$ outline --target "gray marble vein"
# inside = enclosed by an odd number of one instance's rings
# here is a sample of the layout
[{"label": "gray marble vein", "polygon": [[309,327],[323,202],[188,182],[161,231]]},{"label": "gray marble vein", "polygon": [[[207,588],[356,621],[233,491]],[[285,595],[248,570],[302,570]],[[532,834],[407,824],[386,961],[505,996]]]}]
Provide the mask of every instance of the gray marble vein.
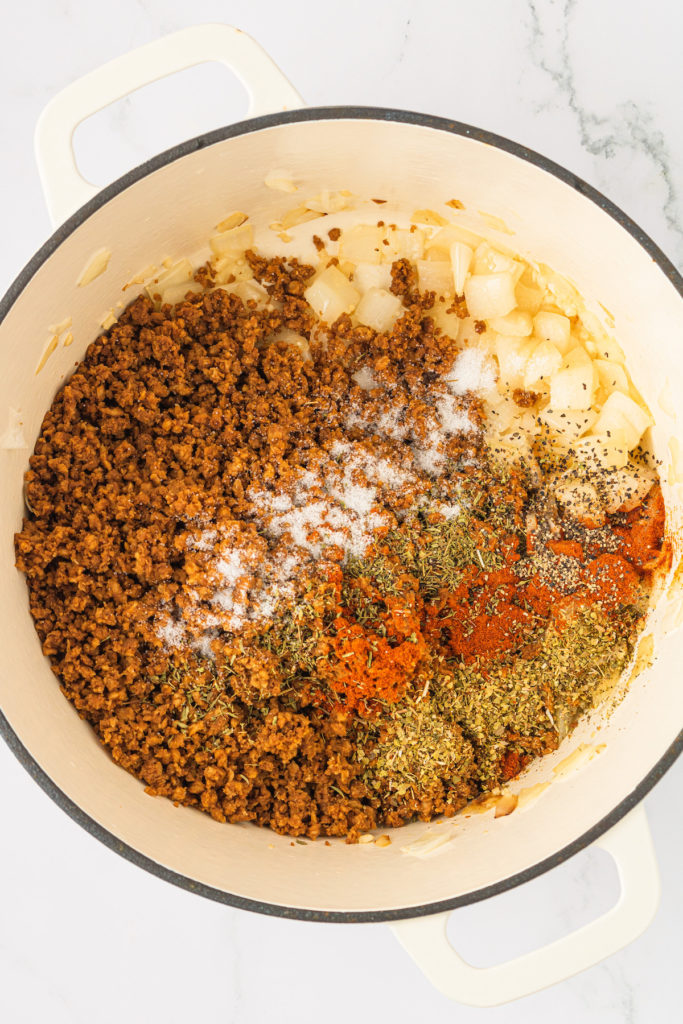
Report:
[{"label": "gray marble vein", "polygon": [[[642,104],[629,97],[617,105],[607,117],[592,112],[579,93],[575,78],[572,27],[577,8],[581,6],[577,0],[550,0],[546,2],[527,0],[531,33],[529,47],[532,60],[551,80],[560,99],[573,114],[578,131],[581,145],[590,155],[609,163],[619,154],[630,151],[644,156],[663,185],[664,196],[662,208],[667,224],[677,243],[676,255],[683,262],[683,215],[680,192],[672,166],[672,158],[663,133],[657,126],[651,112]],[[609,67],[603,64],[603,72],[609,74]],[[594,85],[599,89],[599,79],[594,79]]]}]

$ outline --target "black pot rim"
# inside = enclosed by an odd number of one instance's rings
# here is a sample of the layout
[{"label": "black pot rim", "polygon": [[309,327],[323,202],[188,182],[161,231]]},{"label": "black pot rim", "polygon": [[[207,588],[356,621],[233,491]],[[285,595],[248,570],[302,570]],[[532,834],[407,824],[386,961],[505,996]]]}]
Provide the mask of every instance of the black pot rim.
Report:
[{"label": "black pot rim", "polygon": [[[551,174],[594,203],[638,241],[683,298],[683,279],[673,264],[643,229],[600,192],[555,162],[518,143],[484,130],[445,118],[397,109],[355,106],[332,106],[288,111],[246,120],[196,137],[160,153],[107,186],[58,228],[31,259],[12,284],[0,304],[0,324],[33,276],[54,251],[88,218],[111,199],[139,180],[173,161],[227,139],[283,124],[323,120],[368,120],[405,123],[463,136],[495,147],[522,159]],[[154,875],[185,890],[237,908],[289,919],[338,923],[386,922],[441,913],[484,900],[531,880],[557,866],[594,841],[637,805],[672,765],[683,749],[683,730],[636,787],[602,819],[570,844],[529,868],[491,885],[460,896],[423,905],[373,911],[329,911],[285,906],[246,898],[201,883],[164,867],[123,842],[83,811],[53,782],[26,748],[0,710],[0,733],[23,766],[51,799],[90,834],[119,855]]]}]

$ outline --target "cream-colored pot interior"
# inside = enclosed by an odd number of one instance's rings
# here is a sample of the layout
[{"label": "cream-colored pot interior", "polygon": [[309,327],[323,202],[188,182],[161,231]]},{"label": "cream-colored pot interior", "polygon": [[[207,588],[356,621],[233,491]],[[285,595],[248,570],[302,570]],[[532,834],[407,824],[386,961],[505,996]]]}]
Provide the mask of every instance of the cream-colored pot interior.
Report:
[{"label": "cream-colored pot interior", "polygon": [[[419,859],[400,850],[427,830],[421,822],[394,832],[390,847],[298,844],[257,827],[219,825],[203,814],[145,795],[142,784],[114,765],[93,734],[61,694],[33,630],[24,580],[14,567],[13,536],[23,517],[22,478],[44,414],[54,395],[98,332],[103,314],[120,300],[133,298],[136,288],[122,294],[121,286],[147,265],[200,251],[215,224],[235,209],[244,210],[263,227],[283,212],[284,194],[264,188],[264,175],[273,168],[288,168],[307,197],[325,188],[348,189],[362,197],[383,197],[410,213],[415,207],[444,209],[443,202],[455,196],[469,209],[501,217],[515,234],[500,237],[506,243],[555,267],[611,312],[633,376],[657,418],[653,444],[662,464],[674,530],[679,524],[677,459],[683,436],[669,396],[683,394],[683,300],[652,257],[606,212],[550,173],[492,145],[430,126],[367,118],[314,120],[279,124],[214,143],[162,166],[103,203],[60,243],[23,289],[0,327],[0,436],[18,409],[27,448],[1,451],[0,570],[3,576],[0,654],[0,706],[14,732],[43,770],[80,809],[129,847],[191,880],[251,900],[300,909],[359,912],[400,910],[468,895],[531,868],[577,840],[630,795],[663,756],[679,730],[683,692],[679,679],[682,647],[675,630],[678,596],[665,597],[655,624],[657,660],[641,674],[611,716],[584,723],[557,753],[536,764],[517,788],[552,780],[539,799],[495,822],[490,813],[430,827],[451,832],[454,840],[430,858]],[[57,348],[39,374],[35,372],[53,324],[72,316],[74,344]],[[113,252],[107,271],[85,288],[76,288],[77,277],[94,252],[104,246]],[[552,771],[580,743],[605,745],[601,752],[564,775]]]}]

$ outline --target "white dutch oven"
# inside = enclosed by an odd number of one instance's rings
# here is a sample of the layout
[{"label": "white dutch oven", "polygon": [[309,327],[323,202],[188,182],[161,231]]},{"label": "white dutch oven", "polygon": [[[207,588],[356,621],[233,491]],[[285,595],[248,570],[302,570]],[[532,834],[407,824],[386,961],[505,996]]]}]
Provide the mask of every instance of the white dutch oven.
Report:
[{"label": "white dutch oven", "polygon": [[[573,175],[520,146],[454,122],[400,111],[357,108],[301,109],[302,100],[259,47],[237,30],[212,24],[177,33],[104,66],[63,91],[46,109],[37,128],[37,151],[47,201],[58,229],[13,284],[0,309],[0,437],[18,411],[26,444],[9,428],[0,456],[3,501],[0,513],[0,571],[3,578],[0,655],[0,728],[12,749],[43,788],[76,820],[115,851],[170,882],[228,904],[269,914],[320,921],[390,921],[402,943],[441,991],[463,1002],[489,1006],[541,988],[585,968],[625,945],[647,927],[660,898],[657,867],[640,801],[681,751],[681,643],[670,627],[678,617],[676,593],[664,597],[653,625],[658,660],[634,681],[626,697],[605,722],[585,722],[557,753],[534,765],[523,785],[553,780],[537,801],[494,823],[488,814],[431,827],[452,830],[454,841],[424,860],[403,853],[400,848],[426,832],[420,823],[399,830],[388,848],[312,843],[297,845],[262,828],[219,825],[204,814],[145,796],[142,784],[117,767],[62,695],[41,650],[29,613],[26,585],[14,566],[13,535],[22,521],[22,475],[52,397],[96,333],[103,313],[121,296],[120,287],[146,265],[201,250],[215,223],[232,209],[244,210],[262,227],[282,213],[283,195],[263,187],[265,173],[276,167],[288,168],[308,196],[324,187],[349,189],[362,197],[381,196],[406,209],[436,207],[455,194],[467,207],[501,217],[516,233],[504,240],[570,276],[586,296],[598,298],[611,311],[634,378],[657,416],[654,447],[662,461],[672,529],[681,522],[676,466],[683,429],[663,390],[683,394],[683,281],[660,251],[624,214]],[[150,161],[99,193],[79,176],[71,148],[71,133],[83,118],[146,83],[207,59],[225,62],[250,90],[252,119],[187,142]],[[446,941],[447,911],[494,895],[544,872],[594,841],[616,858],[623,892],[609,914],[554,944],[508,964],[480,971],[463,962]],[[49,324],[73,316],[73,346],[58,348],[36,376]],[[107,272],[85,288],[76,288],[77,275],[101,246],[113,252]],[[600,742],[605,749],[566,775],[552,772],[579,744]]]}]

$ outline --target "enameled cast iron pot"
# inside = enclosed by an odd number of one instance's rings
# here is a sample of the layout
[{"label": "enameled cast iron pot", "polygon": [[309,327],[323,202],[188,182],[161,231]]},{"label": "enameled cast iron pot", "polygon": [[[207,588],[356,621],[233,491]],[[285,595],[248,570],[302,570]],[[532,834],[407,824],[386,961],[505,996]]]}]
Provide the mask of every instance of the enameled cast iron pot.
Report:
[{"label": "enameled cast iron pot", "polygon": [[[33,628],[24,579],[14,567],[13,538],[23,515],[22,480],[40,425],[56,391],[95,335],[103,312],[118,300],[123,283],[164,256],[180,257],[201,249],[216,223],[232,209],[246,210],[257,227],[282,215],[284,196],[263,186],[271,169],[286,167],[301,185],[301,196],[339,187],[365,197],[380,195],[406,209],[438,207],[455,194],[468,208],[501,217],[516,234],[500,239],[556,268],[610,310],[632,373],[656,417],[653,445],[662,463],[671,530],[681,531],[681,487],[677,473],[683,428],[669,396],[683,394],[683,280],[654,243],[614,205],[566,170],[512,142],[449,120],[402,111],[370,108],[302,108],[302,100],[255,42],[229,26],[204,25],[168,37],[104,66],[66,89],[51,102],[38,124],[37,148],[42,180],[57,229],[12,285],[0,308],[0,466],[3,499],[0,514],[0,571],[3,581],[0,622],[0,728],[11,748],[43,789],[85,829],[126,858],[175,884],[224,903],[269,914],[318,921],[392,921],[399,938],[436,985],[453,998],[483,1005],[501,1002],[552,983],[601,959],[641,933],[655,912],[659,896],[658,874],[640,801],[681,751],[681,642],[675,631],[682,602],[674,585],[662,599],[653,625],[658,660],[633,682],[625,699],[595,732],[596,722],[582,724],[557,753],[533,765],[524,786],[554,779],[540,799],[494,824],[486,814],[434,828],[454,828],[455,839],[442,852],[421,860],[400,851],[426,829],[422,822],[400,829],[387,849],[319,843],[291,846],[289,839],[252,826],[217,824],[206,815],[146,796],[141,783],[117,767],[59,690]],[[251,119],[186,142],[154,158],[98,193],[80,177],[73,158],[70,136],[80,120],[151,80],[206,60],[222,60],[238,74],[252,94]],[[622,895],[610,913],[546,949],[493,969],[474,970],[457,956],[445,939],[446,911],[494,895],[539,875],[593,841],[605,846],[618,861]],[[73,317],[73,346],[58,348],[36,376],[48,326],[68,315]],[[600,754],[561,778],[551,770],[581,743],[606,745]],[[76,287],[76,278],[93,253],[104,246],[113,252],[107,271],[85,288]],[[8,427],[19,416],[25,443]]]}]

